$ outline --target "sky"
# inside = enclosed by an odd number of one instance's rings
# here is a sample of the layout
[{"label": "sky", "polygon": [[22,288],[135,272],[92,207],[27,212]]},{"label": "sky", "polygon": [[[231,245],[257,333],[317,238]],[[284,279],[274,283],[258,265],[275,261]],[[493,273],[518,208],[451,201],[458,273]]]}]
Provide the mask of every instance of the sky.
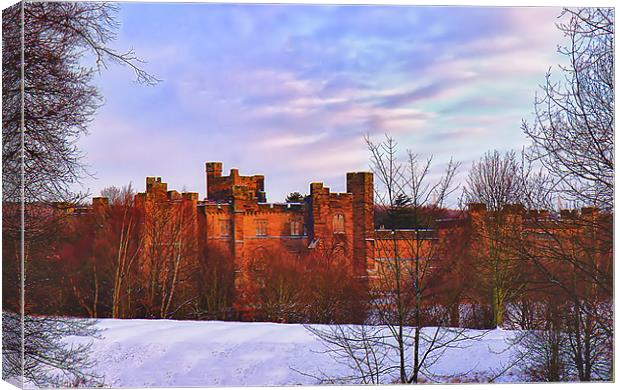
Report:
[{"label": "sky", "polygon": [[122,186],[131,182],[136,190],[144,191],[145,176],[161,176],[171,189],[199,192],[200,199],[205,198],[205,161],[222,161],[225,173],[237,167],[242,175],[264,174],[268,201],[279,202],[291,191],[309,193],[309,182],[322,181],[335,192],[345,191],[345,172],[369,170],[369,154],[363,136],[379,142],[387,133],[395,139],[403,156],[408,148],[423,158],[433,155],[433,178],[439,175],[451,157],[462,164],[456,179],[461,184],[471,164],[489,150],[520,149],[528,143],[521,130],[521,122],[532,118],[534,96],[549,69],[555,70],[562,59],[556,51],[563,38],[555,25],[561,9],[550,7],[470,7],[253,5],[164,3],[121,3],[117,18],[120,24],[117,39],[111,45],[120,50],[132,48],[144,62],[143,67],[163,81],[154,86],[137,85],[129,68],[110,64],[95,80],[105,101],[91,124],[89,134],[78,141],[92,176],[84,179],[81,187],[95,196],[108,185]]}]

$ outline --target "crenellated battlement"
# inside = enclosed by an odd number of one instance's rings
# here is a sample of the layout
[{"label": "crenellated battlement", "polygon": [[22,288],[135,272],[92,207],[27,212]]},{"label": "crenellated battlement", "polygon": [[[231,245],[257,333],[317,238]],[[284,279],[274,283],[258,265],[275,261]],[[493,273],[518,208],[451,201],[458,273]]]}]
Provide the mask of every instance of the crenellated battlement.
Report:
[{"label": "crenellated battlement", "polygon": [[240,176],[238,168],[231,168],[229,176],[222,176],[222,162],[205,162],[206,178],[206,199],[213,201],[228,201],[235,196],[250,199],[256,198],[259,202],[266,202],[266,194],[264,190],[264,175]]},{"label": "crenellated battlement", "polygon": [[[249,263],[257,253],[285,251],[294,254],[302,254],[336,245],[349,254],[347,266],[353,266],[360,275],[365,275],[367,261],[372,261],[373,239],[373,189],[372,174],[368,172],[349,172],[346,177],[346,192],[333,193],[321,182],[310,183],[310,195],[301,203],[267,203],[265,188],[265,176],[260,174],[242,176],[237,168],[231,168],[227,176],[223,175],[223,164],[219,162],[206,162],[205,167],[207,196],[199,202],[197,192],[181,192],[169,188],[161,177],[151,176],[146,178],[145,191],[136,195],[136,206],[141,209],[146,221],[154,212],[165,210],[180,213],[177,220],[196,234],[198,243],[220,246],[232,255],[238,272],[237,283],[252,283],[247,279]],[[92,202],[101,209],[106,203],[103,199],[95,198]]]}]

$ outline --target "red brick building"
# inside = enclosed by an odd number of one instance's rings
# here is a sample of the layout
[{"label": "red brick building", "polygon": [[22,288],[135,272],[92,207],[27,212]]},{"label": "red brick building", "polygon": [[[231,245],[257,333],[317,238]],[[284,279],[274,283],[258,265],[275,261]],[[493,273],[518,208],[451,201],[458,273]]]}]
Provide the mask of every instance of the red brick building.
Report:
[{"label": "red brick building", "polygon": [[[157,223],[157,218],[148,217],[160,209],[182,210],[164,218],[166,230],[183,225],[182,235],[195,237],[193,245],[197,248],[218,248],[229,253],[234,263],[236,289],[241,290],[250,283],[254,283],[251,270],[259,262],[266,268],[276,252],[299,257],[326,248],[342,252],[353,274],[370,281],[369,287],[378,286],[380,275],[384,275],[390,263],[396,260],[405,266],[421,260],[432,269],[439,267],[455,268],[466,256],[476,263],[489,256],[490,244],[489,222],[497,221],[498,216],[486,211],[486,206],[474,203],[460,217],[434,222],[434,228],[420,227],[416,229],[375,229],[373,175],[369,172],[351,172],[346,174],[346,193],[334,193],[320,182],[310,183],[308,196],[296,203],[267,203],[264,175],[240,176],[238,169],[230,169],[229,175],[223,176],[221,162],[206,162],[206,198],[199,201],[197,193],[182,193],[172,190],[158,177],[146,177],[146,191],[136,195],[136,204],[143,212],[145,229],[149,223]],[[518,205],[509,205],[502,212],[502,229],[507,237],[520,238],[511,242],[534,249],[533,255],[540,256],[556,247],[547,245],[549,233],[573,242],[579,237],[595,242],[591,236],[596,233],[583,230],[576,223],[579,216],[586,218],[599,218],[596,210],[587,208],[580,213],[569,214],[565,211],[555,217],[546,212],[529,211]],[[596,250],[595,269],[610,267],[611,251],[610,247],[602,252]],[[158,250],[146,239],[143,244],[143,264],[149,265],[148,256]],[[502,243],[505,258],[522,255],[523,251],[508,248]],[[105,198],[93,198],[94,209],[107,205]],[[196,253],[195,260],[199,261],[199,253],[186,249],[191,244],[185,243],[186,256],[192,260],[192,253]],[[450,246],[454,237],[463,251],[459,252]],[[440,287],[447,288],[449,284],[441,283]]]},{"label": "red brick building", "polygon": [[[344,252],[356,274],[365,275],[368,266],[372,266],[374,257],[374,233],[373,174],[368,172],[346,173],[346,193],[333,193],[321,183],[310,183],[310,193],[301,203],[268,203],[264,185],[265,179],[263,175],[241,176],[237,169],[231,169],[228,176],[222,175],[222,162],[206,162],[206,199],[199,201],[197,193],[180,193],[166,189],[167,185],[158,177],[146,177],[146,192],[136,195],[136,204],[145,209],[145,215],[149,214],[149,206],[155,202],[166,202],[172,205],[190,205],[196,210],[195,219],[198,241],[210,247],[216,246],[229,251],[234,259],[237,285],[247,283],[248,269],[253,261],[278,251],[300,255],[324,246],[332,246]],[[96,198],[94,202],[100,203],[102,199]]]}]

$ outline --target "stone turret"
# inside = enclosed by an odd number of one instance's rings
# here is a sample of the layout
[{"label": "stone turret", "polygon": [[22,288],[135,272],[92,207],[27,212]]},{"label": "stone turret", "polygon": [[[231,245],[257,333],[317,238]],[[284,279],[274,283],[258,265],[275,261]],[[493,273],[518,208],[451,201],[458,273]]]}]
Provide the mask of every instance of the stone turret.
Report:
[{"label": "stone turret", "polygon": [[227,176],[222,176],[222,163],[218,162],[206,162],[206,186],[207,200],[221,202],[230,202],[233,197],[233,187],[242,186],[247,187],[248,192],[252,198],[256,198],[261,202],[266,202],[266,194],[264,188],[264,175],[243,176],[239,174],[239,170],[235,168],[230,169],[230,174]]},{"label": "stone turret", "polygon": [[370,172],[349,172],[347,175],[347,192],[353,194],[353,263],[357,272],[361,274],[368,268],[374,268],[374,193],[373,174]]}]

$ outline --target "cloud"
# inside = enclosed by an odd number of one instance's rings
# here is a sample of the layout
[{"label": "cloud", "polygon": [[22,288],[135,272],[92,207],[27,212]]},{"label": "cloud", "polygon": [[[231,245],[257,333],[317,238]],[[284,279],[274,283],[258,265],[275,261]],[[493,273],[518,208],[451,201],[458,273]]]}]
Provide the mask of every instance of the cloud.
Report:
[{"label": "cloud", "polygon": [[321,133],[317,134],[304,136],[286,135],[278,135],[274,137],[268,138],[259,143],[256,147],[269,150],[274,149],[278,149],[294,147],[305,146],[315,143],[323,139],[327,136],[327,133]]},{"label": "cloud", "polygon": [[529,115],[534,92],[548,67],[559,61],[554,48],[561,38],[554,25],[559,8],[409,7],[387,6],[322,6],[123,3],[120,14],[122,25],[116,47],[133,47],[164,82],[152,88],[135,86],[127,69],[112,68],[97,80],[107,103],[92,124],[91,135],[80,143],[99,179],[87,182],[92,189],[132,181],[141,183],[146,173],[167,176],[172,185],[184,185],[204,193],[203,161],[218,160],[241,169],[242,173],[265,173],[270,199],[280,199],[291,190],[305,191],[309,181],[337,180],[348,170],[364,170],[368,165],[363,136],[391,133],[404,145],[445,158],[454,155],[468,161],[490,149],[524,143],[519,127],[520,117]]}]

